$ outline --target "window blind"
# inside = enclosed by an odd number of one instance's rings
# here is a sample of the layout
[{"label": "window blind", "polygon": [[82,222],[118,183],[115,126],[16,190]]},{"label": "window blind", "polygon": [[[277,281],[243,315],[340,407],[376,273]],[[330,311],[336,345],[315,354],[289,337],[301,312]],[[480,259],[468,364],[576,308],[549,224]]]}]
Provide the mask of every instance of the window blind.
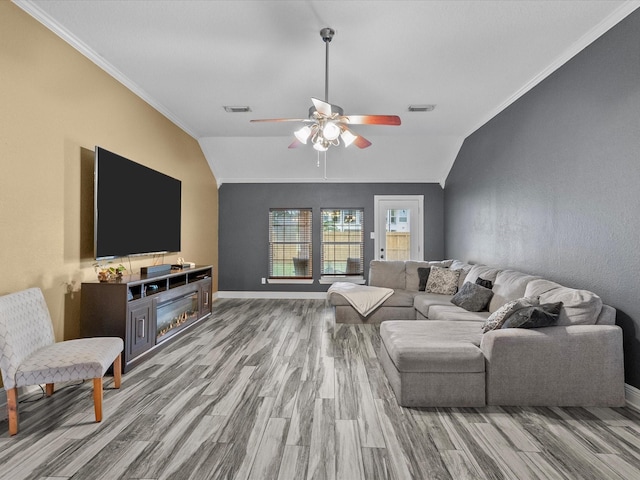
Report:
[{"label": "window blind", "polygon": [[312,209],[270,209],[269,214],[269,278],[278,279],[312,279]]}]

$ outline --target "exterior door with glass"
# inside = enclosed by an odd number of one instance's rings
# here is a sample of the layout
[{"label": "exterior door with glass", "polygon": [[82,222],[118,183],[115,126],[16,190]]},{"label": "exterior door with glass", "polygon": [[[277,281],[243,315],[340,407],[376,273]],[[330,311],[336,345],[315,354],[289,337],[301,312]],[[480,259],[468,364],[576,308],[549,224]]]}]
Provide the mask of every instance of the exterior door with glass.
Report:
[{"label": "exterior door with glass", "polygon": [[375,258],[379,260],[423,260],[423,212],[424,196],[420,195],[404,196],[391,196],[375,195],[374,200],[375,228]]}]

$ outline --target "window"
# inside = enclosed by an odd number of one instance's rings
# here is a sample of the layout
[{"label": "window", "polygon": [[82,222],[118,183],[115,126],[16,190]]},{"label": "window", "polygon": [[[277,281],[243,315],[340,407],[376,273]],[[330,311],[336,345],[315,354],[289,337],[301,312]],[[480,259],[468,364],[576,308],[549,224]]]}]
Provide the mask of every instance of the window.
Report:
[{"label": "window", "polygon": [[312,209],[270,209],[269,214],[269,279],[312,279]]},{"label": "window", "polygon": [[364,271],[364,227],[363,223],[364,209],[322,209],[321,213],[322,219],[321,272],[323,276],[347,275],[362,276]]}]

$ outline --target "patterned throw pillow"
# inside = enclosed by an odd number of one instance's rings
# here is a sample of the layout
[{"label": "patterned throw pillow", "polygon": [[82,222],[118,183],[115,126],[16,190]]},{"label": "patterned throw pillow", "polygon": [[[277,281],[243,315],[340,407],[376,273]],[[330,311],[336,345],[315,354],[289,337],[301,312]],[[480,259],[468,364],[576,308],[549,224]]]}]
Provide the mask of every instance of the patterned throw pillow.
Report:
[{"label": "patterned throw pillow", "polygon": [[426,286],[425,292],[432,293],[450,295],[454,295],[458,289],[458,285],[460,270],[451,270],[447,268],[437,267],[432,267]]},{"label": "patterned throw pillow", "polygon": [[429,267],[419,267],[417,270],[419,278],[419,286],[418,290],[421,291],[425,291],[427,282],[430,274],[431,268]]},{"label": "patterned throw pillow", "polygon": [[501,328],[539,328],[558,324],[559,314],[564,302],[551,303],[541,304],[536,307],[528,307],[518,310],[508,317]]},{"label": "patterned throw pillow", "polygon": [[493,291],[480,285],[469,282],[465,282],[460,290],[455,294],[451,300],[451,303],[472,312],[479,312],[485,310],[493,295]]},{"label": "patterned throw pillow", "polygon": [[525,297],[508,302],[491,314],[482,326],[483,333],[496,329],[500,329],[510,315],[516,311],[528,307],[539,306],[539,297]]}]

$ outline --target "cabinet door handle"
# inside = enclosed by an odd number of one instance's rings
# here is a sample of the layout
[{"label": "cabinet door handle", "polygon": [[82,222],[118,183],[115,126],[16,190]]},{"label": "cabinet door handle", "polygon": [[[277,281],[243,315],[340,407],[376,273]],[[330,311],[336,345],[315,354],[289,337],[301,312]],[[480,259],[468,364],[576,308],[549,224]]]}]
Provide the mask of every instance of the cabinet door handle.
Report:
[{"label": "cabinet door handle", "polygon": [[204,300],[204,306],[208,306],[209,304],[209,292],[204,292],[205,297]]},{"label": "cabinet door handle", "polygon": [[145,336],[145,319],[143,318],[138,320],[138,335],[136,335],[140,338],[144,338]]}]

